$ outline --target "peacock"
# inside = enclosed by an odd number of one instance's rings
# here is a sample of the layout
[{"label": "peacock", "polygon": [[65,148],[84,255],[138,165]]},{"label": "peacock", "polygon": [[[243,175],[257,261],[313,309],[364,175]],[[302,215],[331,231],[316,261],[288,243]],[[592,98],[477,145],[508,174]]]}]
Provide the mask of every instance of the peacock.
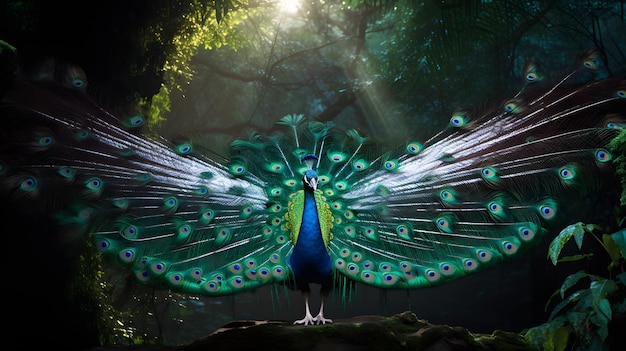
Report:
[{"label": "peacock", "polygon": [[[609,77],[598,50],[589,50],[581,57],[577,68],[565,76],[550,80],[530,61],[524,68],[524,88],[497,103],[453,112],[447,127],[426,140],[400,140],[397,145],[382,145],[355,129],[344,131],[333,124],[290,114],[279,118],[271,136],[253,132],[231,142],[228,156],[206,149],[189,139],[172,141],[149,135],[143,115],[118,118],[91,99],[85,92],[86,77],[77,67],[66,67],[62,84],[45,84],[49,74],[37,73],[43,79],[16,79],[1,102],[0,184],[3,197],[24,213],[47,213],[69,233],[91,241],[107,260],[124,268],[138,281],[156,288],[203,296],[232,295],[274,283],[302,291],[305,315],[293,324],[309,325],[331,323],[324,311],[324,301],[336,287],[359,283],[382,289],[419,289],[446,283],[520,256],[569,224],[582,220],[618,229],[620,185],[608,143],[626,128],[626,80]],[[321,303],[318,314],[312,313],[309,304],[312,284],[320,286]]]}]

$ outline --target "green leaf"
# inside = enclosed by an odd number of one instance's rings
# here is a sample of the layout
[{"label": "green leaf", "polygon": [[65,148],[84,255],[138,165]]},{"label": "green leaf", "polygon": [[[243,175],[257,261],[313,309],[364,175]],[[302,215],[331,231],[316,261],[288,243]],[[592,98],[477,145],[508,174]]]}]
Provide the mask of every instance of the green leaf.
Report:
[{"label": "green leaf", "polygon": [[609,271],[613,267],[618,266],[621,256],[622,257],[621,253],[620,248],[611,235],[605,234],[602,237],[602,239],[609,255],[611,258],[611,263],[608,268]]},{"label": "green leaf", "polygon": [[607,279],[600,279],[602,280],[592,281],[589,290],[591,291],[592,299],[592,304],[595,309],[595,306],[599,305],[600,301],[604,299],[609,295],[617,290],[617,285],[615,281]]},{"label": "green leaf", "polygon": [[626,312],[626,298],[623,300],[613,304],[613,307],[616,313],[621,313],[619,314]]},{"label": "green leaf", "polygon": [[593,257],[593,253],[586,253],[588,254],[583,254],[568,256],[558,259],[558,263],[566,262],[570,262],[579,261],[586,258],[589,259],[592,257]]},{"label": "green leaf", "polygon": [[[603,341],[608,335],[608,324],[610,320],[606,318],[604,314],[600,312],[596,312],[596,314],[591,315],[589,319],[592,323],[598,327],[597,333]],[[610,305],[609,307],[609,312],[610,310]]]},{"label": "green leaf", "polygon": [[611,238],[619,248],[623,257],[626,257],[626,229],[622,229],[610,235]]},{"label": "green leaf", "polygon": [[529,328],[523,335],[524,339],[530,344],[535,346],[537,349],[545,351],[555,349],[555,336],[559,328],[567,328],[571,331],[572,329],[567,320],[564,316],[557,316],[554,320],[535,327]]},{"label": "green leaf", "polygon": [[557,351],[563,351],[567,347],[568,341],[570,334],[572,331],[572,327],[568,325],[566,325],[557,329],[554,334],[554,350]]},{"label": "green leaf", "polygon": [[[584,235],[587,230],[589,230],[589,227],[581,224],[581,226],[575,228],[573,234],[574,238],[579,250],[582,248],[583,240]],[[593,226],[592,229],[590,230],[593,230]]]},{"label": "green leaf", "polygon": [[607,324],[609,322],[608,321],[612,320],[612,311],[610,301],[607,299],[602,299],[598,305],[598,309],[607,320]]},{"label": "green leaf", "polygon": [[[559,312],[569,304],[577,301],[588,293],[587,289],[583,289],[585,290],[580,290],[573,293],[566,298],[557,305],[552,312],[548,320],[552,320]],[[569,313],[568,315],[568,320],[569,318]]]},{"label": "green leaf", "polygon": [[565,291],[572,287],[573,286],[581,279],[589,276],[590,275],[583,271],[579,271],[579,272],[569,275],[564,281],[560,289],[560,293],[562,299],[565,295]]},{"label": "green leaf", "polygon": [[581,335],[584,335],[588,333],[587,326],[588,312],[574,312],[570,311],[567,315],[567,320],[573,327],[576,332]]},{"label": "green leaf", "polygon": [[624,286],[626,286],[626,272],[619,273],[616,277],[620,283]]},{"label": "green leaf", "polygon": [[579,239],[582,245],[582,235],[584,235],[585,229],[585,225],[581,222],[579,222],[574,224],[570,225],[561,231],[552,241],[549,246],[548,255],[554,265],[556,265],[561,251],[565,244],[569,241],[572,236],[575,236],[578,244]]},{"label": "green leaf", "polygon": [[560,289],[556,289],[549,298],[544,308],[544,311],[547,312],[549,306],[554,297],[560,295]]}]

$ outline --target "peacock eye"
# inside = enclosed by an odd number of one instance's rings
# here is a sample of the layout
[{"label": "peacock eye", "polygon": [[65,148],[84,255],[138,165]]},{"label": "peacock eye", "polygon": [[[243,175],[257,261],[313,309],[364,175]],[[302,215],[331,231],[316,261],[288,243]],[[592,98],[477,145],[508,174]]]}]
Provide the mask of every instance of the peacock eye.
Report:
[{"label": "peacock eye", "polygon": [[487,262],[491,260],[492,257],[492,253],[491,252],[484,249],[479,249],[476,251],[476,255],[479,261],[483,262]]},{"label": "peacock eye", "polygon": [[395,160],[389,160],[384,163],[384,169],[388,171],[393,171],[397,170],[399,164],[398,161],[398,160],[393,159]]},{"label": "peacock eye", "polygon": [[349,226],[344,227],[344,233],[350,237],[355,239],[356,235],[355,227],[351,225],[347,225]]},{"label": "peacock eye", "polygon": [[205,195],[209,194],[210,191],[209,191],[208,187],[204,186],[199,186],[195,191],[195,193],[202,196]]},{"label": "peacock eye", "polygon": [[188,143],[184,143],[179,145],[178,145],[175,150],[177,154],[184,155],[191,153],[192,149],[192,145]]},{"label": "peacock eye", "polygon": [[191,232],[191,226],[187,224],[183,225],[179,228],[179,234],[183,235],[187,234]]},{"label": "peacock eye", "polygon": [[488,204],[488,208],[491,213],[495,215],[499,215],[503,214],[504,210],[502,205],[500,203],[493,201]]},{"label": "peacock eye", "polygon": [[270,257],[270,261],[273,263],[278,263],[280,260],[280,256],[277,254],[272,254]]},{"label": "peacock eye", "polygon": [[259,269],[258,272],[261,278],[266,279],[268,279],[270,275],[270,270],[264,267],[263,267]]},{"label": "peacock eye", "polygon": [[275,197],[280,197],[282,194],[282,189],[277,187],[275,188],[271,188],[269,192],[270,196]]},{"label": "peacock eye", "polygon": [[448,263],[441,263],[439,267],[441,272],[445,275],[449,275],[448,276],[454,273],[455,271],[455,267],[452,265]]},{"label": "peacock eye", "polygon": [[370,164],[366,160],[362,159],[361,159],[354,161],[352,166],[353,170],[357,171],[362,171],[368,168]]},{"label": "peacock eye", "polygon": [[361,275],[362,280],[366,282],[372,281],[375,277],[372,273],[368,272],[363,272]]},{"label": "peacock eye", "polygon": [[172,196],[171,196],[164,199],[163,203],[166,209],[173,209],[177,208],[178,204],[178,200],[176,197]]},{"label": "peacock eye", "polygon": [[136,256],[135,251],[134,249],[125,249],[127,250],[122,250],[119,254],[119,259],[124,263],[132,263],[134,260]]},{"label": "peacock eye", "polygon": [[427,269],[425,272],[425,276],[428,281],[435,281],[439,279],[440,277],[440,273],[437,271],[433,269]]},{"label": "peacock eye", "polygon": [[409,154],[417,154],[423,150],[423,144],[422,144],[418,142],[412,142],[407,145],[406,150]]},{"label": "peacock eye", "polygon": [[284,181],[283,184],[289,187],[293,187],[297,185],[299,183],[294,179],[288,179]]},{"label": "peacock eye", "polygon": [[245,206],[241,209],[240,216],[242,218],[248,218],[253,212],[253,207],[249,205],[248,205],[246,206]]},{"label": "peacock eye", "polygon": [[33,191],[37,189],[37,183],[35,179],[31,178],[26,178],[20,182],[20,190],[22,190],[28,192],[29,192]]},{"label": "peacock eye", "polygon": [[53,143],[54,139],[50,136],[44,136],[40,138],[39,138],[37,142],[38,145],[41,146],[49,146]]},{"label": "peacock eye", "polygon": [[445,189],[440,191],[439,195],[442,201],[449,203],[455,201],[455,195],[453,191],[451,190]]},{"label": "peacock eye", "polygon": [[504,109],[508,112],[514,112],[517,108],[517,104],[515,103],[509,103],[505,105]]},{"label": "peacock eye", "polygon": [[217,245],[221,245],[228,241],[230,239],[231,233],[230,229],[226,228],[221,228],[216,230],[216,233],[215,242]]},{"label": "peacock eye", "polygon": [[612,156],[607,150],[603,149],[598,149],[595,154],[596,158],[599,162],[606,162],[611,160],[612,158]]},{"label": "peacock eye", "polygon": [[166,264],[163,262],[156,262],[150,265],[150,269],[154,274],[159,275],[165,272],[166,268]]},{"label": "peacock eye", "polygon": [[406,262],[401,262],[400,265],[400,269],[405,272],[410,271],[412,269],[412,265],[410,263]]},{"label": "peacock eye", "polygon": [[335,188],[340,191],[344,191],[348,189],[348,185],[347,181],[343,180],[335,183]]},{"label": "peacock eye", "polygon": [[75,135],[75,138],[78,140],[82,140],[86,139],[90,136],[90,132],[88,130],[82,129],[78,131],[77,131]]},{"label": "peacock eye", "polygon": [[385,283],[387,285],[391,285],[395,284],[398,280],[398,277],[395,275],[389,273],[385,273],[382,278],[384,284]]},{"label": "peacock eye", "polygon": [[169,274],[168,280],[172,285],[176,286],[180,286],[184,282],[184,278],[182,274],[178,273],[174,273],[170,275]]},{"label": "peacock eye", "polygon": [[592,60],[586,60],[583,62],[583,66],[589,69],[595,70],[596,68],[597,70],[597,64]]},{"label": "peacock eye", "polygon": [[465,125],[466,123],[465,117],[460,115],[454,115],[450,120],[450,125],[454,127],[461,127]]},{"label": "peacock eye", "polygon": [[412,239],[410,235],[411,232],[412,234],[412,228],[407,224],[403,224],[396,226],[396,233],[402,238],[407,240],[411,240]]},{"label": "peacock eye", "polygon": [[230,282],[231,286],[232,286],[235,288],[240,288],[244,286],[244,282],[243,278],[237,276],[233,278],[232,278]]},{"label": "peacock eye", "polygon": [[326,184],[330,182],[330,176],[326,175],[320,175],[319,178],[319,183],[322,184]]},{"label": "peacock eye", "polygon": [[72,86],[74,86],[76,88],[81,88],[85,86],[85,84],[83,80],[78,78],[73,78],[72,81]]},{"label": "peacock eye", "polygon": [[285,168],[284,164],[283,164],[279,162],[274,162],[265,166],[265,169],[270,172],[277,173],[281,173],[284,169]]},{"label": "peacock eye", "polygon": [[239,273],[242,269],[242,268],[241,264],[237,263],[235,263],[230,266],[230,271],[233,273]]},{"label": "peacock eye", "polygon": [[127,225],[121,229],[119,234],[128,239],[133,239],[138,237],[139,231],[137,227],[133,225]]},{"label": "peacock eye", "polygon": [[474,260],[472,259],[464,259],[463,262],[463,266],[466,271],[471,271],[475,270],[478,266]]},{"label": "peacock eye", "polygon": [[574,178],[575,174],[575,172],[571,169],[567,167],[562,167],[559,171],[559,176],[564,180],[570,180]]},{"label": "peacock eye", "polygon": [[272,271],[272,275],[276,278],[282,278],[285,274],[285,269],[281,266],[275,266]]},{"label": "peacock eye", "polygon": [[497,174],[496,170],[492,167],[486,167],[481,170],[481,174],[484,179],[489,181],[493,181],[497,179]]},{"label": "peacock eye", "polygon": [[214,218],[215,214],[215,213],[213,210],[209,209],[203,209],[201,213],[200,221],[205,224],[209,223]]},{"label": "peacock eye", "polygon": [[513,243],[508,241],[503,241],[501,245],[502,249],[503,249],[504,253],[508,254],[512,254],[516,252],[518,248],[516,244]]},{"label": "peacock eye", "polygon": [[518,229],[518,231],[519,237],[523,240],[527,241],[533,239],[536,233],[536,231],[534,229],[526,226],[523,226]]},{"label": "peacock eye", "polygon": [[554,217],[556,213],[555,209],[552,207],[548,205],[542,205],[541,207],[540,205],[539,211],[542,217],[546,219],[550,219]]},{"label": "peacock eye", "polygon": [[352,263],[351,263],[347,265],[346,272],[352,275],[355,275],[359,273],[359,268],[356,264]]},{"label": "peacock eye", "polygon": [[97,248],[101,251],[105,251],[111,247],[111,245],[109,241],[107,240],[101,240],[97,242]]},{"label": "peacock eye", "polygon": [[102,186],[102,182],[99,178],[93,177],[95,178],[91,178],[85,182],[85,185],[88,189],[93,190],[97,190],[101,188]]},{"label": "peacock eye", "polygon": [[202,277],[203,273],[202,269],[198,268],[194,269],[193,269],[191,273],[192,277],[196,279],[200,279]]},{"label": "peacock eye", "polygon": [[329,160],[334,163],[340,163],[346,160],[347,159],[347,155],[341,152],[329,152],[328,155],[327,154]]},{"label": "peacock eye", "polygon": [[219,289],[219,285],[217,281],[211,280],[212,281],[208,281],[204,286],[204,287],[207,291],[212,292],[216,291]]}]

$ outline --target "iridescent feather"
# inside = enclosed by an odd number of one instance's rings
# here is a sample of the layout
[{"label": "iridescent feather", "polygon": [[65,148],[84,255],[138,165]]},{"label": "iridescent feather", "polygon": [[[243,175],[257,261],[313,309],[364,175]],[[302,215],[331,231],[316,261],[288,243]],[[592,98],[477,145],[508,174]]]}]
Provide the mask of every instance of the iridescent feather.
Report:
[{"label": "iridescent feather", "polygon": [[[52,90],[28,83],[19,84],[4,98],[0,176],[3,195],[27,211],[51,212],[60,223],[80,230],[107,257],[125,267],[138,281],[165,289],[206,296],[230,295],[272,284],[286,284],[304,291],[307,312],[302,324],[331,322],[320,313],[314,318],[308,309],[308,283],[321,283],[324,296],[335,286],[353,281],[381,288],[406,289],[424,288],[454,280],[517,256],[574,221],[587,220],[615,225],[613,209],[620,194],[608,144],[626,125],[626,81],[608,77],[596,52],[587,53],[579,70],[549,85],[533,63],[526,66],[525,78],[529,83],[519,93],[479,112],[457,111],[446,129],[425,141],[411,140],[378,154],[379,147],[355,130],[340,131],[330,123],[306,122],[303,115],[287,115],[277,122],[287,130],[284,135],[272,137],[254,133],[246,140],[233,140],[231,154],[223,158],[195,147],[187,139],[175,144],[141,135],[144,119],[136,114],[122,122],[80,93],[57,88]],[[325,262],[323,267],[309,266],[309,262]]]}]

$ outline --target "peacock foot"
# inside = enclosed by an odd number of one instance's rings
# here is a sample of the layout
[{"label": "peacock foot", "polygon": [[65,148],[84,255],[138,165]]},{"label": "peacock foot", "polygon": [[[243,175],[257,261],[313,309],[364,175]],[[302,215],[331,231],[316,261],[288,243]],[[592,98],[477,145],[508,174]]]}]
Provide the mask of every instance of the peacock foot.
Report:
[{"label": "peacock foot", "polygon": [[307,326],[308,325],[320,324],[333,323],[332,319],[330,319],[324,318],[323,314],[321,313],[314,317],[309,313],[307,313],[303,319],[294,321],[294,326],[295,324]]},{"label": "peacock foot", "polygon": [[330,319],[324,318],[323,314],[321,311],[314,319],[316,323],[316,324],[320,324],[333,323],[332,319]]}]

